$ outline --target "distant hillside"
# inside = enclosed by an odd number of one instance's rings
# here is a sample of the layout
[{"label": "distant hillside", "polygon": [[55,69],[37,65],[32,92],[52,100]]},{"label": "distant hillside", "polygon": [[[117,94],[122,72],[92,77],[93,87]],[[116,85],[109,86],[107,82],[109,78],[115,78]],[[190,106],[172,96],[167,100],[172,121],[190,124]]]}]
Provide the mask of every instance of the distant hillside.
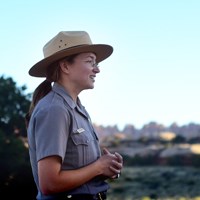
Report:
[{"label": "distant hillside", "polygon": [[[140,129],[135,128],[134,125],[129,124],[125,126],[123,130],[118,130],[120,129],[116,126],[118,125],[112,126],[106,126],[98,125],[94,124],[94,126],[97,131],[98,132],[101,139],[110,135],[121,133],[135,140],[146,137],[146,138],[150,138],[155,139],[160,137],[160,133],[165,132],[171,132],[175,134],[176,136],[180,136],[186,139],[187,140],[191,140],[192,138],[196,138],[200,138],[200,129],[200,124],[190,123],[186,125],[180,126],[179,126],[175,123],[172,124],[168,127],[165,126],[161,124],[159,124],[155,122],[151,122],[148,124],[146,124]],[[200,141],[200,139],[199,139],[199,143]]]},{"label": "distant hillside", "polygon": [[137,130],[133,125],[129,125],[125,126],[124,130],[120,131],[117,126],[107,126],[109,127],[97,126],[95,124],[95,128],[99,134],[100,142],[101,146],[109,147],[110,150],[114,152],[116,151],[120,153],[124,156],[126,165],[131,166],[163,165],[180,166],[193,166],[200,167],[200,125],[192,123],[180,127],[175,123],[168,127],[152,122]]}]

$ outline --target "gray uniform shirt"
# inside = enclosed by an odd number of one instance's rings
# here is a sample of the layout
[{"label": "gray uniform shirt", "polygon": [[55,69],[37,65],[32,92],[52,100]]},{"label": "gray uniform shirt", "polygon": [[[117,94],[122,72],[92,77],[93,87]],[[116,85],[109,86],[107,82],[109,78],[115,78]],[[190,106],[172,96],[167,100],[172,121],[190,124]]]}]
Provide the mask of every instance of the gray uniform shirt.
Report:
[{"label": "gray uniform shirt", "polygon": [[[54,83],[52,91],[39,101],[32,114],[28,129],[29,152],[33,175],[38,191],[37,200],[48,199],[55,199],[56,195],[45,196],[41,192],[39,187],[37,163],[39,160],[49,156],[56,155],[61,157],[62,161],[62,170],[77,169],[87,165],[97,160],[101,154],[98,137],[91,123],[89,115],[85,109],[78,98],[77,105],[64,88],[56,83]],[[97,177],[87,183],[71,191],[66,191],[67,194],[80,194],[84,193],[91,194],[95,194],[101,191],[107,190],[109,186],[101,177]]]}]

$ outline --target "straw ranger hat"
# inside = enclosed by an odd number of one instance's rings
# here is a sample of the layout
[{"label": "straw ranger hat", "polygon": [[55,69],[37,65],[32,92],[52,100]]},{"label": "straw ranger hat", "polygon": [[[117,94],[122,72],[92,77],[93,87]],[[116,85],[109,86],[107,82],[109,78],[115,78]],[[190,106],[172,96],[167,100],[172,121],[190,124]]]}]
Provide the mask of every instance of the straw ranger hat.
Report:
[{"label": "straw ranger hat", "polygon": [[112,46],[104,44],[92,44],[90,37],[87,32],[83,31],[61,31],[54,37],[43,47],[44,59],[43,59],[30,68],[29,73],[31,76],[40,77],[46,77],[46,71],[48,66],[56,61],[63,58],[74,54],[87,52],[91,52],[95,53],[97,58],[96,60],[98,63],[102,61],[108,57],[112,54],[113,50]]}]

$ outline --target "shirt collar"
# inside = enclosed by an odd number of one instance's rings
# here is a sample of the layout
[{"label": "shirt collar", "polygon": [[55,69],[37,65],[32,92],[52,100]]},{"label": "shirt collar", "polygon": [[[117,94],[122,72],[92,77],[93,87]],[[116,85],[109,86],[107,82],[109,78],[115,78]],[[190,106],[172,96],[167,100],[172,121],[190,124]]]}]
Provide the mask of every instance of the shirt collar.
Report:
[{"label": "shirt collar", "polygon": [[74,101],[71,96],[70,96],[68,92],[64,87],[57,83],[54,83],[52,89],[54,92],[61,96],[72,109],[76,109],[75,108],[86,117],[89,119],[90,119],[89,115],[85,109],[86,108],[82,105],[80,100],[78,96],[77,98],[77,102],[74,102]]},{"label": "shirt collar", "polygon": [[76,107],[76,103],[74,102],[72,98],[69,94],[68,92],[64,87],[57,83],[54,83],[52,89],[54,92],[61,96],[62,96],[69,106],[73,109]]}]

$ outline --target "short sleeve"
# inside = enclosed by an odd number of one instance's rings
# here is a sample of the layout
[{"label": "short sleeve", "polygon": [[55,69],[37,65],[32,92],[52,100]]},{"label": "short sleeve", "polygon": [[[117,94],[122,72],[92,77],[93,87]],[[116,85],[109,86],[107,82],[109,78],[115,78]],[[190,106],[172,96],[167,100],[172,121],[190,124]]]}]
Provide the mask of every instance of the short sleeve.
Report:
[{"label": "short sleeve", "polygon": [[38,112],[35,117],[35,138],[37,153],[37,161],[38,161],[43,158],[50,156],[57,155],[64,159],[65,153],[67,147],[67,143],[69,135],[70,120],[70,116],[68,111],[62,107],[58,105],[54,105],[50,107],[46,107]]}]

